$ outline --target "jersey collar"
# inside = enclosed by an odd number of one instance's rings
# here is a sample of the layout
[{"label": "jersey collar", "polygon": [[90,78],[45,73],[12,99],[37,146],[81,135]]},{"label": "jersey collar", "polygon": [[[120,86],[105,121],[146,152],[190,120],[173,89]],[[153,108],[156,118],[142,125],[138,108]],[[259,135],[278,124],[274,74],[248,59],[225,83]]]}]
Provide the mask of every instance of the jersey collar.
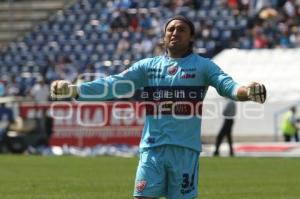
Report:
[{"label": "jersey collar", "polygon": [[173,60],[174,61],[178,61],[182,60],[182,59],[187,57],[193,53],[193,52],[194,51],[190,50],[186,52],[182,57],[178,58],[172,58],[168,56],[167,52],[166,51],[164,55],[166,59],[172,61]]}]

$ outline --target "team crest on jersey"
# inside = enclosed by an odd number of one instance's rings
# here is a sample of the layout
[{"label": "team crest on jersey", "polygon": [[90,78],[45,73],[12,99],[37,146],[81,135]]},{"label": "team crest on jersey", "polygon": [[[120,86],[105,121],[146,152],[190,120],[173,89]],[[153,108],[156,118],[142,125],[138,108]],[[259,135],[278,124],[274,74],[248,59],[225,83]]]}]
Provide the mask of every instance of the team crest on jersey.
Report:
[{"label": "team crest on jersey", "polygon": [[167,70],[168,74],[171,75],[175,75],[178,69],[177,66],[170,66]]},{"label": "team crest on jersey", "polygon": [[136,186],[136,190],[137,192],[141,192],[145,189],[147,182],[145,180],[141,180],[137,182]]}]

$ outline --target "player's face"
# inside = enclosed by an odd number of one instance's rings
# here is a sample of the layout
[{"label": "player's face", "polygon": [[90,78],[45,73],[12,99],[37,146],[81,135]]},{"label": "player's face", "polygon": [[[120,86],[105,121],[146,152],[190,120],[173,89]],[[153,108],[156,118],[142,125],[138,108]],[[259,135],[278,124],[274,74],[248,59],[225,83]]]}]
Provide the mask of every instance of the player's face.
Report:
[{"label": "player's face", "polygon": [[164,37],[164,41],[166,48],[170,51],[182,52],[184,54],[190,47],[190,43],[193,39],[189,25],[184,22],[180,20],[174,20],[170,22],[166,28],[166,31]]}]

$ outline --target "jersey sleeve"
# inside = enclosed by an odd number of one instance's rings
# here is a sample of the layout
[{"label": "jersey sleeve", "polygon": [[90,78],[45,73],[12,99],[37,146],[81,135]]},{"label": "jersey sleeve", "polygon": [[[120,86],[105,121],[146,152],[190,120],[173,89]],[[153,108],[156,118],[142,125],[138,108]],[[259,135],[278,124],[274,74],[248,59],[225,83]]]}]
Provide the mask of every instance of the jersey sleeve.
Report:
[{"label": "jersey sleeve", "polygon": [[207,76],[207,80],[209,85],[214,87],[217,91],[219,95],[235,100],[236,100],[237,91],[240,86],[240,85],[233,80],[232,77],[225,73],[221,68],[211,61],[208,61],[207,68],[206,67]]},{"label": "jersey sleeve", "polygon": [[79,94],[77,100],[80,101],[102,101],[114,99],[127,97],[131,97],[134,93],[136,89],[146,86],[147,81],[145,69],[147,62],[146,60],[142,60],[137,62],[128,69],[116,75],[112,75],[104,78],[100,78],[93,81],[80,84],[79,89],[78,88]]}]

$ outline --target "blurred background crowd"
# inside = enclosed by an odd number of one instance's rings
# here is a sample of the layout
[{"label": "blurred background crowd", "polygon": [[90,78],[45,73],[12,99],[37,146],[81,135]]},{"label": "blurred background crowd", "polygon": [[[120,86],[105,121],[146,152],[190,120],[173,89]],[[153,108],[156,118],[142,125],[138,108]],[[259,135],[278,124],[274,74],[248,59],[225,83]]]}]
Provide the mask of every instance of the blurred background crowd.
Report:
[{"label": "blurred background crowd", "polygon": [[[21,39],[11,42],[0,50],[1,90],[3,96],[30,96],[36,101],[49,101],[49,84],[55,79],[66,79],[72,82],[76,81],[79,74],[101,73],[106,75],[119,73],[134,62],[143,58],[150,57],[164,53],[162,41],[164,23],[169,18],[177,14],[185,15],[193,21],[196,29],[194,51],[204,56],[211,58],[224,49],[232,48],[247,49],[280,48],[293,48],[300,47],[300,0],[151,0],[147,1],[129,0],[79,0],[73,2],[64,9],[56,12],[45,21],[35,26],[33,30]],[[95,78],[91,75],[88,80]]]}]

